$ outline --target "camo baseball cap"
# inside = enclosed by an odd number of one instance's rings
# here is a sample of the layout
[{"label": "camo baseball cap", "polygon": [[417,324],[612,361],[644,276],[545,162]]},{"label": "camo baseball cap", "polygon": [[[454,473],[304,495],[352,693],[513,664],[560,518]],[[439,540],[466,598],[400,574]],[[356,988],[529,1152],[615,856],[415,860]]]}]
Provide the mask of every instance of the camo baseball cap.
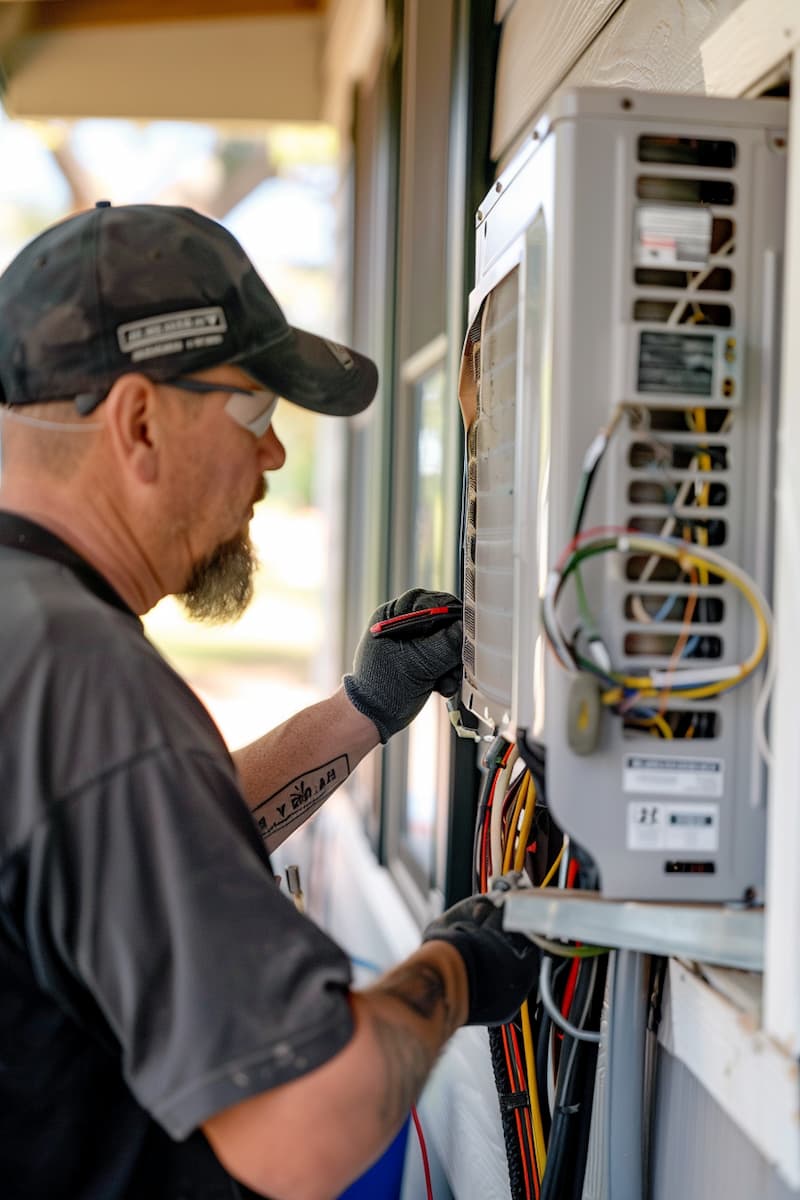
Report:
[{"label": "camo baseball cap", "polygon": [[221,364],[237,365],[266,387],[298,405],[319,413],[346,416],[365,410],[375,394],[378,375],[374,363],[356,351],[289,325],[282,311],[236,239],[218,223],[189,208],[157,205],[114,206],[103,202],[50,228],[26,245],[0,277],[0,385],[4,404],[12,406],[73,398],[80,413],[88,414],[102,401],[117,377],[136,370],[159,382]]}]

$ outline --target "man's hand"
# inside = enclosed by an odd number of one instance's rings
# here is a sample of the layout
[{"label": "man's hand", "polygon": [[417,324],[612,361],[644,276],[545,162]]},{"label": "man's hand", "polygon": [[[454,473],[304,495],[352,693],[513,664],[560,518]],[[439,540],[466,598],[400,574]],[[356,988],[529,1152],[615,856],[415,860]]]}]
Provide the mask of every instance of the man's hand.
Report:
[{"label": "man's hand", "polygon": [[459,950],[465,964],[469,989],[469,1007],[466,1025],[500,1025],[512,1020],[537,983],[541,959],[540,949],[522,934],[502,930],[502,908],[486,895],[475,895],[457,903],[429,924],[423,933],[423,941],[444,940]]},{"label": "man's hand", "polygon": [[[367,630],[358,644],[352,673],[345,676],[343,682],[346,694],[355,708],[373,722],[383,743],[417,716],[433,691],[449,696],[455,693],[460,683],[462,670],[462,622],[457,621],[426,635],[406,639],[376,638]],[[413,589],[377,608],[368,626],[401,614],[459,602],[450,594]]]}]

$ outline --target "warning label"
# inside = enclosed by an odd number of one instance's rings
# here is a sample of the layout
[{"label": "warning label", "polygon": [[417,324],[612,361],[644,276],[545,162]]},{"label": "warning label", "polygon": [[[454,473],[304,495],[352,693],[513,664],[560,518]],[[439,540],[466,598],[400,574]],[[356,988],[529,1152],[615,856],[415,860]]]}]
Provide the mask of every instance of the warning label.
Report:
[{"label": "warning label", "polygon": [[719,759],[675,758],[655,755],[629,754],[623,757],[623,791],[659,795],[719,798],[723,796],[724,784],[723,761]]},{"label": "warning label", "polygon": [[719,805],[713,804],[665,803],[638,801],[628,803],[626,843],[629,850],[650,850],[696,852],[717,852],[719,845]]}]

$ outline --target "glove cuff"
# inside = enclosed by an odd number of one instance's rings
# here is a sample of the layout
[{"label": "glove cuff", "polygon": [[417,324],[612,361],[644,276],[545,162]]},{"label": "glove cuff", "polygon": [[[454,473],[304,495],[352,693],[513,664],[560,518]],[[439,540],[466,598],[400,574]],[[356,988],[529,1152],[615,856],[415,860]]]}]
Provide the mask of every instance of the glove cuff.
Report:
[{"label": "glove cuff", "polygon": [[478,981],[474,956],[471,944],[471,934],[469,930],[461,929],[457,924],[428,934],[423,934],[423,943],[439,940],[449,943],[459,952],[464,963],[467,978],[468,994],[468,1014],[464,1025],[486,1024],[481,1018],[481,1014],[475,1012],[475,1004],[478,994]]},{"label": "glove cuff", "polygon": [[381,743],[385,745],[388,741],[393,731],[386,726],[375,713],[373,705],[366,699],[359,688],[355,678],[352,674],[348,674],[343,677],[342,683],[348,699],[355,709],[369,719],[375,727],[379,735]]}]

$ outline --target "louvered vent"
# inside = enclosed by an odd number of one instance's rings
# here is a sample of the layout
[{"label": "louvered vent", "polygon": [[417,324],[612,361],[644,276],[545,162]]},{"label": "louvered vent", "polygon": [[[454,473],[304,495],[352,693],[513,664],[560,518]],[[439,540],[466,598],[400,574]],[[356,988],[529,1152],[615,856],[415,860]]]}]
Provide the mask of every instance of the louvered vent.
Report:
[{"label": "louvered vent", "polygon": [[464,567],[464,660],[467,677],[475,692],[464,699],[475,712],[499,723],[510,706],[512,658],[512,542],[517,344],[518,272],[514,271],[490,293],[482,309],[479,344],[473,346],[473,359],[478,375],[477,416],[467,435],[467,501]]},{"label": "louvered vent", "polygon": [[[635,182],[639,237],[632,266],[631,317],[639,332],[637,392],[673,398],[663,404],[643,404],[629,410],[622,450],[622,503],[626,526],[639,531],[676,537],[729,553],[731,492],[735,448],[734,409],[719,404],[739,402],[735,364],[739,354],[736,335],[736,254],[737,146],[734,141],[645,135],[638,139],[639,170]],[[700,571],[690,578],[674,560],[632,554],[626,562],[622,599],[623,617],[620,653],[632,673],[645,667],[673,667],[730,661],[737,648],[726,646],[726,609],[719,578]],[[702,705],[681,704],[677,692],[663,716],[674,738],[710,739],[720,736],[720,710]],[[630,735],[647,736],[653,731],[627,719],[625,726]]]}]

